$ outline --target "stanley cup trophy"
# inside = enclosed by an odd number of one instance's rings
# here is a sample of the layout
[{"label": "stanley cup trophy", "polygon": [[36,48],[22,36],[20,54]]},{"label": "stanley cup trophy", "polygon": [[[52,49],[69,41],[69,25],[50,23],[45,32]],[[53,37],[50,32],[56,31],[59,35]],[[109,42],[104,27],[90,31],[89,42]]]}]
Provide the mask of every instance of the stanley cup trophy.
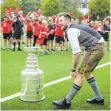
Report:
[{"label": "stanley cup trophy", "polygon": [[38,52],[38,48],[36,47],[24,47],[25,52],[29,54],[28,55],[25,68],[22,72],[21,74],[22,78],[22,83],[21,92],[20,99],[24,101],[40,101],[44,99],[45,99],[44,93],[43,89],[44,91],[44,75],[42,70],[40,68],[39,70],[38,62],[37,58],[35,54]]}]

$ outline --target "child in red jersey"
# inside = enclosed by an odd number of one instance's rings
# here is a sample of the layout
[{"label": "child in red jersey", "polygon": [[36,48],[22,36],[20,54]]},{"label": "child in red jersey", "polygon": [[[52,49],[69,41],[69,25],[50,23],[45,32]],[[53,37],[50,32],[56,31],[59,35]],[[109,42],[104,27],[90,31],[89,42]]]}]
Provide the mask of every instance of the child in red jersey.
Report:
[{"label": "child in red jersey", "polygon": [[9,33],[10,31],[9,36],[9,40],[8,38],[9,44],[9,49],[12,49],[13,43],[12,30],[12,26],[13,20],[12,22],[11,18],[8,18],[8,23]]},{"label": "child in red jersey", "polygon": [[58,23],[58,19],[57,17],[56,23],[55,36],[55,45],[54,54],[57,46],[58,45],[60,46],[61,54],[63,52],[63,48],[64,36],[64,32],[61,28],[61,25],[60,27]]},{"label": "child in red jersey", "polygon": [[98,21],[97,31],[103,36],[103,33],[104,29],[102,21]]},{"label": "child in red jersey", "polygon": [[48,37],[49,31],[48,24],[46,20],[44,20],[43,19],[42,24],[39,37],[37,40],[37,44],[40,44],[41,46],[41,50],[40,55],[43,55],[43,49],[42,47],[44,44],[45,48],[45,54],[48,55],[49,54],[48,49],[47,43],[48,41]]},{"label": "child in red jersey", "polygon": [[27,47],[32,45],[32,41],[33,31],[33,21],[32,17],[28,17],[27,20],[27,29],[26,27],[27,33]]},{"label": "child in red jersey", "polygon": [[1,23],[3,35],[4,43],[4,51],[6,49],[8,40],[10,36],[10,32],[8,24],[8,17],[6,15],[4,18],[4,21]]},{"label": "child in red jersey", "polygon": [[33,33],[34,36],[33,41],[33,46],[35,46],[36,42],[40,32],[39,22],[38,19],[35,19],[33,26],[33,30],[34,28]]},{"label": "child in red jersey", "polygon": [[98,26],[98,21],[95,21],[93,27],[94,30],[97,30]]},{"label": "child in red jersey", "polygon": [[51,48],[52,53],[54,49],[53,48],[54,45],[53,44],[55,33],[55,27],[54,22],[52,18],[51,17],[48,21],[49,25],[48,25],[50,32],[48,36],[48,48],[50,51],[50,46]]}]

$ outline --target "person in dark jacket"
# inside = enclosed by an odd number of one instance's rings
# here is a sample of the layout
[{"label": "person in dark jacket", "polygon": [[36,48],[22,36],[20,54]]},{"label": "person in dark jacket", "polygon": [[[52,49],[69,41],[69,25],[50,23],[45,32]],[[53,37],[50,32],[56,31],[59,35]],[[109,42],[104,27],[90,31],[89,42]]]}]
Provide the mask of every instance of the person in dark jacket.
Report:
[{"label": "person in dark jacket", "polygon": [[18,16],[16,16],[14,21],[12,25],[13,29],[13,40],[14,38],[13,45],[13,51],[15,51],[16,41],[18,44],[18,51],[22,51],[20,47],[21,37],[22,33],[22,29],[23,25],[21,21],[20,22],[20,17]]},{"label": "person in dark jacket", "polygon": [[105,42],[106,40],[107,46],[107,50],[109,51],[110,50],[109,47],[109,38],[110,26],[110,16],[107,16],[103,21],[104,26],[103,24],[104,27],[104,31],[103,35]]}]

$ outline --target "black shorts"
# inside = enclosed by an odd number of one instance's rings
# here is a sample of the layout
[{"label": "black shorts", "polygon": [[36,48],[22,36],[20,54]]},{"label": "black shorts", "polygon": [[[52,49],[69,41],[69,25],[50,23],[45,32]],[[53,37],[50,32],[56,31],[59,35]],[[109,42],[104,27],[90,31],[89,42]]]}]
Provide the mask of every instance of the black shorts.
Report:
[{"label": "black shorts", "polygon": [[49,34],[51,35],[48,36],[48,40],[54,40],[54,35]]},{"label": "black shorts", "polygon": [[66,40],[69,41],[67,36],[65,36]]},{"label": "black shorts", "polygon": [[36,42],[38,38],[38,36],[34,35],[33,40]]},{"label": "black shorts", "polygon": [[109,35],[107,34],[103,34],[103,37],[105,41],[109,41]]},{"label": "black shorts", "polygon": [[27,38],[32,38],[33,32],[31,31],[27,31]]},{"label": "black shorts", "polygon": [[64,38],[59,36],[55,36],[55,42],[58,43],[62,44],[63,41],[64,43]]},{"label": "black shorts", "polygon": [[14,33],[13,36],[13,38],[17,39],[21,39],[21,33]]},{"label": "black shorts", "polygon": [[10,33],[3,33],[3,39],[9,39],[10,37]]},{"label": "black shorts", "polygon": [[45,38],[42,45],[47,45],[48,40],[49,39]]},{"label": "black shorts", "polygon": [[21,34],[22,32],[22,37],[24,35],[24,31],[23,28]]},{"label": "black shorts", "polygon": [[9,34],[10,37],[12,37],[12,30]]}]

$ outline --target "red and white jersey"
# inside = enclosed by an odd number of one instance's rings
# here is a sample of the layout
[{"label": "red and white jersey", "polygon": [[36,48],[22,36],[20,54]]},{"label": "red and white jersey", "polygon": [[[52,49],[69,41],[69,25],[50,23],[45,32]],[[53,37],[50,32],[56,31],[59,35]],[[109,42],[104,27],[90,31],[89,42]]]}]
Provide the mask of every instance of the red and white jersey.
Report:
[{"label": "red and white jersey", "polygon": [[33,35],[39,36],[40,32],[40,26],[36,23],[34,23],[33,26],[34,30],[33,31]]},{"label": "red and white jersey", "polygon": [[13,22],[12,21],[8,21],[8,26],[10,33],[12,30],[12,24]]},{"label": "red and white jersey", "polygon": [[97,31],[103,32],[104,30],[105,29],[101,26],[102,27],[97,27]]},{"label": "red and white jersey", "polygon": [[48,38],[48,35],[50,30],[48,26],[42,26],[40,32],[40,36],[44,38]]},{"label": "red and white jersey", "polygon": [[61,26],[57,25],[56,24],[55,35],[62,37],[64,37],[64,32],[61,28]]},{"label": "red and white jersey", "polygon": [[92,27],[94,28],[92,29],[97,30],[98,26],[96,25]]},{"label": "red and white jersey", "polygon": [[61,26],[59,26],[59,18],[57,16],[55,23],[55,28],[56,26],[55,31],[55,35],[59,36],[60,37],[64,37],[64,32],[61,28]]},{"label": "red and white jersey", "polygon": [[27,29],[25,30],[29,31],[33,31],[33,22],[28,20],[27,21]]},{"label": "red and white jersey", "polygon": [[10,33],[8,22],[9,21],[3,21],[1,24],[3,33]]},{"label": "red and white jersey", "polygon": [[40,44],[44,44],[43,43],[46,37],[47,39],[48,37],[49,31],[50,31],[48,27],[49,26],[43,26],[42,24],[40,31],[40,35],[36,42],[36,43],[42,45]]}]

